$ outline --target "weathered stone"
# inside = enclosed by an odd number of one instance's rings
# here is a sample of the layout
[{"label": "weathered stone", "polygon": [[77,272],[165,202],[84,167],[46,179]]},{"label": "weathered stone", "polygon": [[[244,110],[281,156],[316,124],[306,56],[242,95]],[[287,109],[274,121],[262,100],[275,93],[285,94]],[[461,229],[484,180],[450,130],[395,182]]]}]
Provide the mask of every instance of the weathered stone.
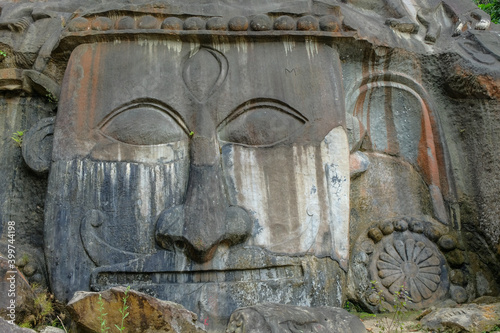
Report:
[{"label": "weathered stone", "polygon": [[117,21],[116,25],[116,29],[120,30],[133,29],[135,28],[136,24],[135,20],[131,17],[125,16]]},{"label": "weathered stone", "polygon": [[40,333],[64,333],[67,332],[63,329],[55,327],[49,326],[41,330]]},{"label": "weathered stone", "polygon": [[113,21],[110,19],[106,17],[100,17],[98,18],[93,20],[91,24],[91,29],[93,30],[102,31],[106,31],[112,29],[113,25]]},{"label": "weathered stone", "polygon": [[197,17],[191,17],[187,19],[184,22],[183,28],[186,30],[200,30],[205,29],[206,24],[204,19]]},{"label": "weathered stone", "polygon": [[313,308],[293,306],[280,304],[264,304],[238,309],[231,315],[226,331],[228,333],[287,332],[314,332],[365,333],[366,329],[360,319],[343,309],[330,307],[313,307]]},{"label": "weathered stone", "polygon": [[158,23],[157,19],[153,16],[149,15],[146,15],[141,18],[138,23],[138,29],[154,29],[158,28]]},{"label": "weathered stone", "polygon": [[438,241],[438,240],[442,235],[441,231],[436,227],[429,223],[430,224],[425,225],[424,228],[424,233],[427,238],[434,242]]},{"label": "weathered stone", "polygon": [[460,304],[466,302],[468,298],[467,292],[463,287],[459,286],[451,286],[450,289],[450,293],[453,300]]},{"label": "weathered stone", "polygon": [[303,16],[297,20],[297,30],[301,30],[310,31],[318,30],[319,26],[319,22],[318,21],[315,17],[311,16]]},{"label": "weathered stone", "polygon": [[369,159],[367,155],[359,151],[356,152],[350,155],[350,162],[349,160],[350,168],[350,178],[354,178],[358,176],[367,170],[370,164],[370,163]]},{"label": "weathered stone", "polygon": [[419,221],[414,220],[409,223],[409,228],[412,232],[419,233],[423,233],[424,229],[424,224],[420,221]]},{"label": "weathered stone", "polygon": [[376,243],[380,241],[383,237],[384,236],[380,229],[377,227],[373,227],[368,230],[368,236]]},{"label": "weathered stone", "polygon": [[319,21],[319,25],[320,29],[324,31],[328,31],[337,32],[341,30],[341,23],[337,17],[332,15],[326,15],[328,16],[323,16]]},{"label": "weathered stone", "polygon": [[398,220],[394,223],[394,227],[396,231],[398,231],[402,232],[407,230],[408,228],[408,222],[404,220]]},{"label": "weathered stone", "polygon": [[486,296],[482,296],[473,300],[471,303],[478,304],[487,304],[500,303],[500,297]]},{"label": "weathered stone", "polygon": [[162,29],[171,30],[182,30],[183,26],[183,21],[180,19],[176,17],[168,17],[170,18],[166,18],[162,23],[161,27]]},{"label": "weathered stone", "polygon": [[[197,316],[180,305],[175,303],[159,300],[147,295],[133,290],[129,290],[126,301],[128,306],[127,312],[129,313],[124,322],[127,332],[180,332],[192,333],[205,332],[202,324],[197,322]],[[106,315],[106,324],[110,326],[121,325],[122,315],[119,310],[123,307],[123,300],[126,290],[125,288],[112,288],[99,293],[83,292],[77,292],[73,298],[68,304],[68,309],[72,318],[80,328],[88,332],[100,332],[101,328],[101,323],[98,318],[102,313],[99,312],[99,294],[103,302]]]},{"label": "weathered stone", "polygon": [[10,263],[6,258],[0,257],[0,275],[1,279],[0,284],[0,295],[3,295],[0,299],[0,316],[6,320],[11,321],[12,319],[16,323],[22,323],[27,316],[35,312],[35,296],[29,284],[23,274],[19,272],[17,268]]},{"label": "weathered stone", "polygon": [[394,225],[392,221],[387,221],[383,223],[381,223],[380,228],[380,229],[384,235],[390,235],[393,231],[394,233]]},{"label": "weathered stone", "polygon": [[[68,299],[76,290],[101,290],[124,283],[156,297],[180,303],[207,321],[211,331],[220,330],[236,307],[271,301],[287,302],[299,305],[340,305],[347,267],[349,246],[346,236],[349,226],[349,156],[342,92],[338,83],[340,64],[336,50],[324,44],[314,45],[314,62],[305,61],[311,50],[307,43],[296,41],[291,52],[281,43],[248,43],[231,38],[229,47],[170,40],[164,42],[134,40],[111,43],[81,44],[73,51],[67,67],[54,130],[54,142],[46,214],[46,253],[53,291],[58,299]],[[183,33],[198,34],[205,19],[195,16],[185,19]],[[251,21],[263,29],[272,19],[257,15]],[[247,90],[240,82],[282,82],[255,86]],[[248,58],[253,60],[241,66],[241,48],[245,45]],[[313,92],[322,98],[302,98],[302,89]],[[282,69],[284,57],[288,67],[301,75],[296,76]],[[92,79],[81,81],[80,68],[84,76]],[[97,67],[81,66],[89,61]],[[308,172],[301,171],[306,163]],[[324,273],[316,274],[320,266]]]},{"label": "weathered stone", "polygon": [[247,30],[249,26],[249,22],[247,18],[243,16],[238,16],[231,18],[228,23],[228,26],[230,30],[235,31],[245,31]]},{"label": "weathered stone", "polygon": [[91,23],[86,19],[81,17],[80,18],[74,19],[71,22],[68,26],[68,30],[73,32],[84,31],[90,28],[89,24]]},{"label": "weathered stone", "polygon": [[207,30],[227,30],[227,23],[225,19],[217,17],[207,20],[206,25]]},{"label": "weathered stone", "polygon": [[[268,301],[307,305],[338,305],[347,294],[368,304],[370,279],[377,279],[389,298],[400,283],[401,275],[382,273],[403,272],[417,296],[430,295],[412,285],[428,263],[436,285],[424,283],[433,295],[415,307],[425,306],[425,302],[451,302],[446,269],[460,267],[467,281],[467,297],[498,294],[500,282],[500,204],[499,138],[500,56],[498,28],[471,0],[415,1],[214,0],[34,1],[4,1],[0,15],[0,244],[3,252],[9,221],[16,221],[16,243],[21,251],[37,255],[22,267],[29,280],[45,284],[47,263],[55,296],[65,301],[77,290],[97,290],[126,283],[159,297],[179,301],[208,321],[210,330],[221,330],[234,308]],[[450,260],[438,274],[433,262],[422,264],[407,255],[411,238],[426,245],[428,258],[444,258],[434,243],[445,234],[462,241],[449,248],[437,241]],[[411,226],[394,223],[394,231],[382,228],[376,245],[366,234],[371,226],[400,219]],[[35,126],[40,119],[51,117],[55,108],[59,109],[52,133]],[[396,269],[379,270],[376,266],[386,254],[397,262]],[[11,135],[23,133],[25,164]],[[410,264],[403,265],[391,253],[391,247]],[[365,155],[370,161],[368,168],[355,158]],[[458,250],[468,253],[464,262]],[[44,176],[50,170],[48,187]]]},{"label": "weathered stone", "polygon": [[294,30],[295,28],[296,23],[294,19],[292,17],[288,16],[280,16],[274,21],[274,25],[273,26],[275,30]]},{"label": "weathered stone", "polygon": [[0,331],[3,333],[35,333],[36,331],[26,328],[22,328],[13,324],[10,323],[2,318],[0,318]]},{"label": "weathered stone", "polygon": [[373,249],[370,253],[364,252],[365,243],[372,242],[370,235],[362,235],[356,243],[352,256],[352,263],[349,275],[348,291],[351,299],[361,304],[365,308],[374,312],[383,310],[377,296],[380,293],[386,303],[383,307],[390,311],[393,307],[398,292],[404,292],[413,300],[406,305],[413,309],[422,309],[445,300],[449,297],[448,291],[450,286],[446,261],[444,256],[436,245],[421,233],[417,233],[406,230],[402,232],[394,230],[384,235],[380,230],[381,237],[379,241],[372,245]]},{"label": "weathered stone", "polygon": [[272,23],[270,19],[267,15],[256,15],[250,22],[250,26],[252,30],[257,31],[263,31],[270,30],[272,27]]},{"label": "weathered stone", "polygon": [[450,235],[444,235],[439,239],[438,243],[441,249],[442,249],[446,251],[450,251],[454,249],[457,245],[456,238]]},{"label": "weathered stone", "polygon": [[50,160],[52,153],[52,148],[54,125],[55,117],[49,117],[41,120],[36,124],[24,135],[22,150],[24,160],[29,165],[31,169],[39,173],[47,173],[50,167]]},{"label": "weathered stone", "polygon": [[450,281],[455,284],[462,286],[465,286],[467,283],[467,279],[463,272],[462,271],[458,269],[455,269],[450,271]]},{"label": "weathered stone", "polygon": [[456,330],[464,332],[485,332],[490,331],[497,324],[500,319],[500,303],[488,305],[479,305],[473,304],[462,306],[458,308],[445,308],[436,310],[424,317],[421,321],[423,327],[432,330]]},{"label": "weathered stone", "polygon": [[446,253],[446,258],[449,264],[453,267],[458,267],[464,264],[465,260],[465,257],[464,252],[458,249],[456,249]]}]

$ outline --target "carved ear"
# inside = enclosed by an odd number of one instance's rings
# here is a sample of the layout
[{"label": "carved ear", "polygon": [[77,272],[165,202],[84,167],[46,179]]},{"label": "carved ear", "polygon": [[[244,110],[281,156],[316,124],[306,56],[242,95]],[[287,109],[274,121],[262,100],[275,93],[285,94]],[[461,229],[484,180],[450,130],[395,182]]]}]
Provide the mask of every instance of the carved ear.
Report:
[{"label": "carved ear", "polygon": [[50,167],[51,162],[54,125],[55,117],[50,117],[39,120],[27,133],[23,135],[22,153],[25,161],[29,167],[38,173],[47,173]]}]

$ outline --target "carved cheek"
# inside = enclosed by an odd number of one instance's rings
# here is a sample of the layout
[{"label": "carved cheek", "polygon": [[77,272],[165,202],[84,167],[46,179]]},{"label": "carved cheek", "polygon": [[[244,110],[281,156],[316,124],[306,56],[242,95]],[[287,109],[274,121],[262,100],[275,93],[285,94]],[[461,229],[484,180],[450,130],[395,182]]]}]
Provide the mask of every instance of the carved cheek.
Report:
[{"label": "carved cheek", "polygon": [[280,253],[314,253],[318,255],[330,255],[336,257],[347,257],[346,246],[340,238],[334,240],[332,232],[347,235],[348,217],[348,203],[349,177],[347,140],[344,135],[336,133],[344,130],[337,128],[332,131],[322,143],[315,145],[305,145],[281,146],[270,148],[253,148],[229,144],[222,148],[222,160],[231,203],[239,205],[249,211],[254,223],[253,244]]}]

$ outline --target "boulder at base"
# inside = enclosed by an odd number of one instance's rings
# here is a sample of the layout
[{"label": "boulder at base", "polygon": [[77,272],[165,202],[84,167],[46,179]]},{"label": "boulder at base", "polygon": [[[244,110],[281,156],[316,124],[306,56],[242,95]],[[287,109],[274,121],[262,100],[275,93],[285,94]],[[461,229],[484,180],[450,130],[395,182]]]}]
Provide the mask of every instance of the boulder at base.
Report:
[{"label": "boulder at base", "polygon": [[0,317],[0,332],[5,333],[37,333],[34,330],[26,328],[22,328],[13,324],[12,324]]},{"label": "boulder at base", "polygon": [[424,317],[421,321],[423,327],[429,330],[451,330],[463,332],[488,332],[493,330],[496,325],[500,322],[500,303],[495,303],[491,304],[483,304],[485,305],[470,304],[455,308],[443,308],[432,312]]},{"label": "boulder at base", "polygon": [[[128,309],[125,311],[130,314],[126,317],[124,325],[128,333],[168,332],[197,333],[206,332],[197,321],[197,316],[180,305],[175,303],[161,300],[133,290],[129,290],[127,301]],[[125,295],[126,289],[122,287],[116,287],[100,292],[76,292],[74,296],[67,305],[72,318],[76,323],[79,329],[86,332],[100,332],[101,326],[100,316],[105,313],[106,326],[114,328],[115,324],[121,326],[121,314],[119,310],[122,308]],[[100,311],[99,298],[100,293],[103,303],[103,312]]]},{"label": "boulder at base", "polygon": [[321,307],[307,307],[278,304],[269,304],[271,303],[237,309],[231,316],[226,333],[261,333],[284,332],[311,332],[326,333],[330,332],[343,333],[366,333],[366,329],[360,319],[343,309],[325,306]]}]

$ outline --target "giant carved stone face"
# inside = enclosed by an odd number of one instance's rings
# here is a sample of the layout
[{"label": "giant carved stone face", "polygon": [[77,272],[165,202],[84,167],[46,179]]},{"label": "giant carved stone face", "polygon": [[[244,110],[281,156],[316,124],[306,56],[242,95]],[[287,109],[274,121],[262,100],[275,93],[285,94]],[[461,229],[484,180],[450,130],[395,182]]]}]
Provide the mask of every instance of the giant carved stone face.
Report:
[{"label": "giant carved stone face", "polygon": [[55,126],[53,157],[46,210],[46,253],[53,290],[58,298],[69,299],[76,290],[100,290],[116,285],[126,285],[164,299],[179,302],[198,314],[210,326],[223,325],[235,308],[265,302],[294,303],[298,305],[340,305],[348,252],[349,179],[347,138],[344,130],[345,116],[339,59],[334,47],[312,40],[254,42],[240,39],[219,44],[163,40],[86,44],[78,46],[72,53],[66,72]]}]

